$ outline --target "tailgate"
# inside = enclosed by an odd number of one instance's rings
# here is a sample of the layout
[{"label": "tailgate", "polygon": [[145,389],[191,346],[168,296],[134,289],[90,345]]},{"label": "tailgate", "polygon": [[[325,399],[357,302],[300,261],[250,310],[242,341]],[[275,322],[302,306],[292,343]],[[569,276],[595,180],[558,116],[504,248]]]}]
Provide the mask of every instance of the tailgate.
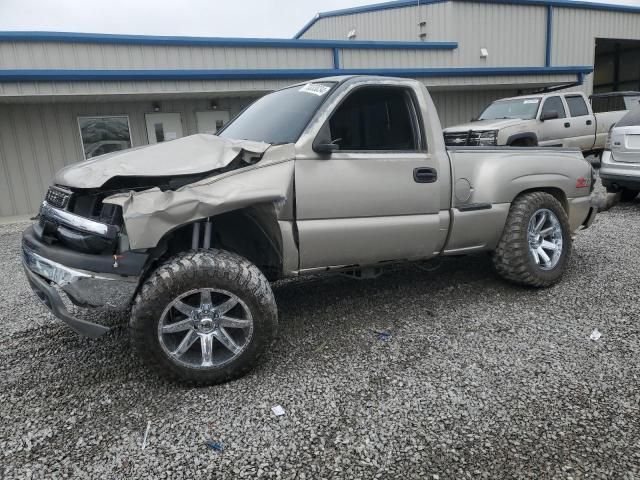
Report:
[{"label": "tailgate", "polygon": [[640,126],[634,126],[632,127],[622,127],[616,128],[612,131],[611,140],[611,149],[615,162],[636,163],[640,164]]}]

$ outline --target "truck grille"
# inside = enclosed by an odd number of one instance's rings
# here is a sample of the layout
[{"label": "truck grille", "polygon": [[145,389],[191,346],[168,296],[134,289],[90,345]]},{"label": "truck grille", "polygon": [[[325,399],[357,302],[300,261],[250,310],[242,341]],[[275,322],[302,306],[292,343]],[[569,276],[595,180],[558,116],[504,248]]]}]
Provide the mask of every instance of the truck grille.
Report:
[{"label": "truck grille", "polygon": [[480,136],[481,132],[468,131],[466,132],[453,132],[444,134],[445,145],[453,147],[460,146],[478,146]]},{"label": "truck grille", "polygon": [[51,206],[62,209],[65,209],[68,205],[72,195],[72,192],[55,186],[51,186],[48,190],[46,194],[45,199]]}]

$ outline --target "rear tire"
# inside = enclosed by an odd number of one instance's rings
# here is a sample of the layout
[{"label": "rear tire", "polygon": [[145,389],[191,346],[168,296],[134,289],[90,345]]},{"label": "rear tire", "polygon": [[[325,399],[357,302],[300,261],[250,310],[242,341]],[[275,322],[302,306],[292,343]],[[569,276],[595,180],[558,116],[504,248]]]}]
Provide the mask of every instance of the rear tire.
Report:
[{"label": "rear tire", "polygon": [[569,224],[566,212],[558,200],[550,194],[542,192],[535,192],[522,195],[516,198],[511,206],[502,236],[493,255],[493,265],[496,272],[506,280],[521,285],[535,287],[548,287],[559,281],[565,270],[571,253],[572,243]]},{"label": "rear tire", "polygon": [[632,202],[638,195],[639,191],[637,190],[632,190],[626,189],[621,191],[621,201],[624,202]]},{"label": "rear tire", "polygon": [[226,251],[212,249],[182,253],[170,259],[151,274],[135,298],[130,325],[132,343],[144,361],[156,371],[167,378],[195,385],[208,385],[221,383],[242,376],[257,364],[259,359],[274,340],[277,328],[277,307],[269,283],[257,267],[244,258]]}]

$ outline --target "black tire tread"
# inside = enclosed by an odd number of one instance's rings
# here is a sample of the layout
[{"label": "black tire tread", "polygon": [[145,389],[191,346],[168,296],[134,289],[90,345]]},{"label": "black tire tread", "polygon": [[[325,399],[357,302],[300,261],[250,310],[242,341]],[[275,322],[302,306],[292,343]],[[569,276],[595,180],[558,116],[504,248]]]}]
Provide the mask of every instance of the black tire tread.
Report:
[{"label": "black tire tread", "polygon": [[[171,258],[157,268],[145,282],[134,300],[129,328],[133,345],[145,363],[170,380],[176,380],[193,385],[208,385],[225,382],[246,374],[256,363],[275,339],[277,326],[277,308],[269,282],[259,269],[245,258],[228,251],[216,249],[192,250],[181,253]],[[259,304],[263,313],[267,316],[266,322],[269,327],[263,336],[250,340],[261,344],[250,361],[236,365],[236,360],[231,364],[234,368],[223,367],[216,378],[203,380],[199,372],[174,367],[151,345],[148,338],[149,306],[164,296],[181,288],[185,281],[203,273],[211,276],[222,275],[230,282],[249,292]]]},{"label": "black tire tread", "polygon": [[539,275],[531,266],[529,257],[528,236],[527,228],[529,219],[533,209],[545,204],[552,206],[565,232],[564,251],[563,255],[568,259],[571,252],[571,244],[570,229],[566,213],[560,202],[550,194],[543,192],[533,192],[521,195],[515,199],[511,206],[502,236],[492,257],[495,271],[506,280],[521,285],[540,288],[550,286],[557,282],[560,277],[552,279]]}]

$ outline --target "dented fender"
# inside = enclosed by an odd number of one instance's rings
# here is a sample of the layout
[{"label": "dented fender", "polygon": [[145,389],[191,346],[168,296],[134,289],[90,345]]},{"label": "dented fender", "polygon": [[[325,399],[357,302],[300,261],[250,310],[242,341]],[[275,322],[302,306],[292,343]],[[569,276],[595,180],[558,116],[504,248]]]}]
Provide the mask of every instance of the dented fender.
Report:
[{"label": "dented fender", "polygon": [[284,214],[289,199],[293,198],[293,185],[295,150],[292,144],[271,147],[267,150],[259,163],[192,183],[175,190],[161,191],[159,187],[137,192],[131,191],[106,197],[103,202],[122,206],[123,218],[131,249],[155,248],[165,234],[181,226],[198,220],[258,204],[273,203],[279,218]]}]

